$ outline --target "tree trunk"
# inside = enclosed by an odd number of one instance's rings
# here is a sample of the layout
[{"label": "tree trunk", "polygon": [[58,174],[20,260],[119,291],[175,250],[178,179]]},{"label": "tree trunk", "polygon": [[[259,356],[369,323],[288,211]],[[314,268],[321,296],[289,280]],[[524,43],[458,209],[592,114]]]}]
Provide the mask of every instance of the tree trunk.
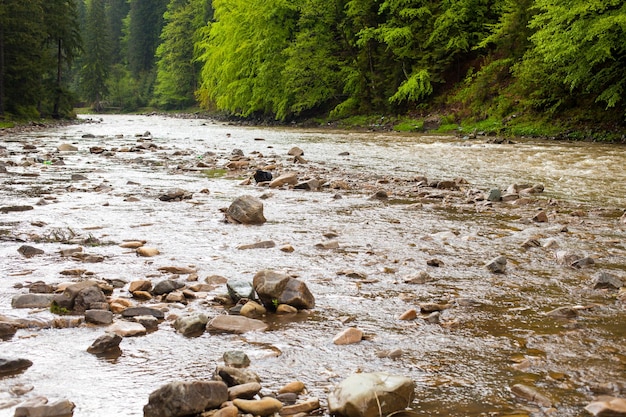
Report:
[{"label": "tree trunk", "polygon": [[4,104],[5,98],[4,79],[5,75],[4,50],[4,27],[0,27],[0,116],[4,115]]},{"label": "tree trunk", "polygon": [[62,41],[59,37],[57,45],[57,73],[55,89],[54,96],[54,103],[53,108],[52,117],[56,119],[60,118],[59,111],[61,95],[62,94],[61,87],[62,60]]}]

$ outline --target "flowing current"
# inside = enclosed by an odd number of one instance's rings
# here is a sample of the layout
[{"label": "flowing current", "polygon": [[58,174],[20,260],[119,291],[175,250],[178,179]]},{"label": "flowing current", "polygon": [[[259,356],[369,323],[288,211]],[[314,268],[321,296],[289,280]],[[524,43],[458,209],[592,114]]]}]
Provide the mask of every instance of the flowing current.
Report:
[{"label": "flowing current", "polygon": [[[235,335],[206,333],[192,338],[181,336],[167,319],[145,336],[123,338],[120,357],[108,358],[88,354],[86,349],[106,328],[98,325],[25,327],[0,344],[0,358],[26,358],[34,364],[24,372],[0,378],[0,415],[14,416],[15,405],[35,396],[73,401],[77,417],[140,416],[151,392],[173,380],[210,380],[225,351],[242,350],[252,359],[250,369],[260,375],[264,393],[271,393],[292,380],[304,381],[308,396],[319,397],[325,415],[325,400],[336,384],[354,373],[383,371],[410,377],[416,382],[415,400],[408,406],[421,416],[586,416],[585,406],[602,394],[626,397],[626,297],[616,289],[594,289],[594,276],[605,271],[626,281],[626,224],[620,218],[626,206],[626,153],[623,146],[519,139],[510,145],[452,137],[389,133],[365,133],[241,127],[199,119],[177,119],[157,116],[107,115],[91,117],[95,122],[0,136],[0,158],[8,171],[0,174],[0,207],[33,206],[33,210],[0,212],[0,314],[6,319],[28,319],[48,323],[59,317],[44,309],[14,309],[11,301],[34,281],[57,284],[78,279],[63,273],[82,268],[84,277],[127,283],[145,278],[157,282],[170,276],[158,268],[179,265],[196,269],[201,282],[213,275],[250,282],[257,271],[268,268],[286,271],[304,281],[316,298],[316,309],[286,318],[268,316],[269,331]],[[256,166],[273,166],[274,175],[292,170],[327,184],[349,184],[313,191],[274,189],[244,183]],[[225,224],[223,211],[236,197],[247,194],[263,198],[266,224],[251,226]],[[545,189],[528,207],[502,203],[486,204],[475,196],[515,184],[543,184]],[[165,314],[170,318],[201,310],[210,317],[225,313],[214,299],[227,291],[223,286],[183,305],[173,303]],[[455,198],[442,196],[414,180],[424,176],[429,180],[464,179]],[[76,246],[75,241],[96,243],[83,246],[85,252],[103,257],[102,262],[87,263],[58,255],[61,249]],[[420,313],[416,320],[398,320],[401,314],[426,303],[445,305],[437,322]],[[552,401],[550,408],[515,395],[510,388],[517,383],[532,387]],[[347,327],[359,327],[366,335],[360,343],[343,346],[333,344],[333,337]],[[145,259],[118,245],[127,240],[143,240],[161,254]],[[558,262],[559,250],[593,259],[594,263],[578,269]],[[251,159],[248,166],[234,172],[225,168],[235,148]],[[190,200],[160,202],[159,195],[178,187],[194,195]],[[501,254],[508,260],[504,274],[492,274],[484,263]],[[27,259],[16,250],[25,243],[44,250],[44,254]],[[574,307],[578,316],[564,319],[546,313],[563,306]],[[239,246],[266,240],[275,241],[275,248],[240,250]],[[303,150],[307,164],[295,164],[287,152],[296,145]],[[320,249],[330,232],[337,238],[338,249]],[[548,213],[549,222],[531,221],[539,208]],[[113,297],[130,298],[127,285],[114,291]],[[383,188],[390,197],[384,200],[369,197]],[[78,151],[56,151],[60,144],[72,144]],[[425,283],[411,280],[421,272],[429,274]],[[14,394],[18,386],[33,388],[23,395]],[[529,239],[539,243],[536,248],[524,245]],[[293,253],[278,249],[290,244]]]}]

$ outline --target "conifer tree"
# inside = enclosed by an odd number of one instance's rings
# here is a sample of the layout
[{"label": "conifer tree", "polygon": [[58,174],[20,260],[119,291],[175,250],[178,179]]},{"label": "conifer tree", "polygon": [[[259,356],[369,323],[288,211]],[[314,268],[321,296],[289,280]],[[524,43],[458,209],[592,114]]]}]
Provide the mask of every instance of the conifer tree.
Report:
[{"label": "conifer tree", "polygon": [[82,61],[81,76],[81,88],[86,99],[90,102],[93,109],[99,111],[103,109],[103,100],[108,92],[107,81],[110,69],[110,57],[111,43],[107,35],[109,33],[107,28],[105,10],[105,0],[88,0],[87,5],[87,19],[85,29],[84,47],[85,53]]}]

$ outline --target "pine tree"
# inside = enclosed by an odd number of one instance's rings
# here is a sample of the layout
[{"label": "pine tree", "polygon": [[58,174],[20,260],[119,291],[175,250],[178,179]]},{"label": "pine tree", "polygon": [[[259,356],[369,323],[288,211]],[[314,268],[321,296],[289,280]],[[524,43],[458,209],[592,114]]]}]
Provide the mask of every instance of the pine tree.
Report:
[{"label": "pine tree", "polygon": [[97,111],[102,110],[104,98],[108,92],[107,81],[110,69],[110,57],[111,43],[106,35],[108,32],[106,21],[105,8],[105,0],[88,0],[87,7],[87,20],[85,30],[84,46],[85,52],[83,59],[83,65],[81,71],[81,88],[86,99],[90,102],[93,109]]},{"label": "pine tree", "polygon": [[152,70],[154,66],[156,49],[160,42],[160,36],[164,22],[163,16],[168,4],[168,0],[130,0],[130,9],[128,17],[127,41],[127,60],[130,71],[135,78],[138,78],[141,74]]}]

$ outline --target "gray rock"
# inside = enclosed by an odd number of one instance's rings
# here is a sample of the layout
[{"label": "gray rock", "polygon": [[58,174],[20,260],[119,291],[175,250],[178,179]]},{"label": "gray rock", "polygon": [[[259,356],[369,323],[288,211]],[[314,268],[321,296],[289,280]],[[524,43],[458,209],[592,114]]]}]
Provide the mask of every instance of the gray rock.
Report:
[{"label": "gray rock", "polygon": [[126,309],[122,312],[122,316],[126,318],[141,316],[145,316],[147,315],[152,316],[158,319],[164,319],[164,312],[158,309],[147,307],[142,306],[140,307],[131,307]]},{"label": "gray rock", "polygon": [[251,383],[260,383],[261,379],[260,379],[259,375],[252,371],[247,369],[242,369],[225,366],[218,366],[215,371],[214,378],[215,380],[222,381],[230,387],[238,385],[246,384]]},{"label": "gray rock", "polygon": [[255,249],[267,249],[272,248],[276,246],[275,242],[271,240],[265,240],[267,241],[262,241],[250,244],[249,244],[240,245],[236,248],[240,250]]},{"label": "gray rock", "polygon": [[217,381],[194,381],[190,382],[173,382],[163,386],[150,394],[148,404],[144,406],[144,417],[179,417],[198,414],[208,409],[218,408],[224,402],[228,400],[227,386],[223,382]]},{"label": "gray rock", "polygon": [[227,367],[242,368],[247,368],[250,364],[250,360],[247,354],[242,351],[237,350],[235,351],[228,351],[223,354],[223,358],[224,362]]},{"label": "gray rock", "polygon": [[254,275],[253,281],[253,285],[256,292],[264,306],[269,309],[275,310],[276,306],[280,304],[286,304],[299,309],[310,309],[315,307],[315,299],[304,282],[277,271],[269,270],[263,270]]},{"label": "gray rock", "polygon": [[23,245],[18,248],[18,252],[23,256],[27,258],[30,258],[39,255],[41,255],[45,253],[42,249],[37,248],[27,245]]},{"label": "gray rock", "polygon": [[0,340],[8,340],[14,336],[17,331],[16,327],[11,323],[3,321],[0,321]]},{"label": "gray rock", "polygon": [[103,335],[97,338],[87,350],[87,352],[94,354],[99,354],[108,353],[112,352],[119,351],[119,346],[123,338],[119,335],[111,332],[108,332]]},{"label": "gray rock", "polygon": [[54,291],[54,286],[45,283],[45,282],[41,281],[37,281],[32,283],[28,286],[29,290],[30,293],[49,294],[53,293]]},{"label": "gray rock", "polygon": [[155,317],[150,315],[138,315],[140,316],[136,316],[132,317],[132,320],[137,323],[141,324],[147,331],[153,331],[158,329],[159,321],[160,320]]},{"label": "gray rock", "polygon": [[177,318],[174,323],[173,326],[178,332],[188,337],[193,336],[197,336],[201,334],[205,331],[208,321],[208,317],[202,313],[194,314]]},{"label": "gray rock", "polygon": [[328,405],[330,414],[347,417],[374,417],[385,416],[396,411],[403,410],[411,404],[414,395],[415,383],[407,377],[380,372],[374,373],[363,373],[352,375],[340,383],[328,397]]},{"label": "gray rock", "polygon": [[259,382],[252,382],[248,383],[231,386],[228,389],[229,400],[233,400],[237,398],[246,399],[253,399],[260,391],[262,387]]},{"label": "gray rock", "polygon": [[502,194],[500,189],[491,189],[488,194],[486,199],[489,201],[496,202],[498,202],[502,200]]},{"label": "gray rock", "polygon": [[174,280],[168,279],[160,282],[156,284],[152,292],[155,295],[161,295],[170,293],[185,286],[185,284],[181,282]]},{"label": "gray rock", "polygon": [[624,286],[624,282],[617,276],[607,272],[601,271],[594,277],[593,281],[594,285],[593,289],[619,289]]},{"label": "gray rock", "polygon": [[261,200],[252,196],[247,195],[238,198],[229,206],[226,212],[226,216],[227,220],[233,223],[250,224],[262,224],[266,222],[263,212],[263,204]]},{"label": "gray rock", "polygon": [[6,375],[18,373],[23,371],[32,366],[33,362],[27,359],[20,358],[14,359],[0,358],[0,375]]},{"label": "gray rock", "polygon": [[159,196],[159,200],[168,202],[171,201],[181,201],[187,199],[191,199],[193,196],[193,194],[189,192],[179,188],[174,188]]},{"label": "gray rock", "polygon": [[252,331],[265,331],[268,326],[260,320],[248,318],[243,316],[231,315],[220,315],[210,321],[207,326],[207,330],[214,332],[239,333],[244,333]]},{"label": "gray rock", "polygon": [[76,405],[70,401],[65,399],[66,400],[60,400],[53,403],[34,406],[20,406],[16,408],[14,417],[69,417],[73,416],[73,411]]},{"label": "gray rock", "polygon": [[321,186],[321,184],[319,180],[315,179],[310,179],[299,183],[294,186],[294,189],[297,189],[311,191],[316,191],[320,190]]},{"label": "gray rock", "polygon": [[502,256],[499,256],[487,262],[485,266],[490,272],[495,273],[504,273],[506,267],[507,261],[506,257]]},{"label": "gray rock", "polygon": [[98,310],[85,310],[85,322],[100,325],[107,325],[113,323],[113,314],[111,311],[96,309]]},{"label": "gray rock", "polygon": [[106,302],[106,297],[99,287],[97,282],[88,280],[73,284],[67,287],[62,294],[56,294],[53,301],[61,308],[81,313],[90,308],[90,304],[93,302]]},{"label": "gray rock", "polygon": [[54,294],[32,294],[19,294],[13,297],[11,304],[13,308],[49,308],[54,298]]},{"label": "gray rock", "polygon": [[235,303],[242,299],[256,299],[255,291],[253,286],[251,282],[244,279],[229,279],[226,285],[229,294]]}]

